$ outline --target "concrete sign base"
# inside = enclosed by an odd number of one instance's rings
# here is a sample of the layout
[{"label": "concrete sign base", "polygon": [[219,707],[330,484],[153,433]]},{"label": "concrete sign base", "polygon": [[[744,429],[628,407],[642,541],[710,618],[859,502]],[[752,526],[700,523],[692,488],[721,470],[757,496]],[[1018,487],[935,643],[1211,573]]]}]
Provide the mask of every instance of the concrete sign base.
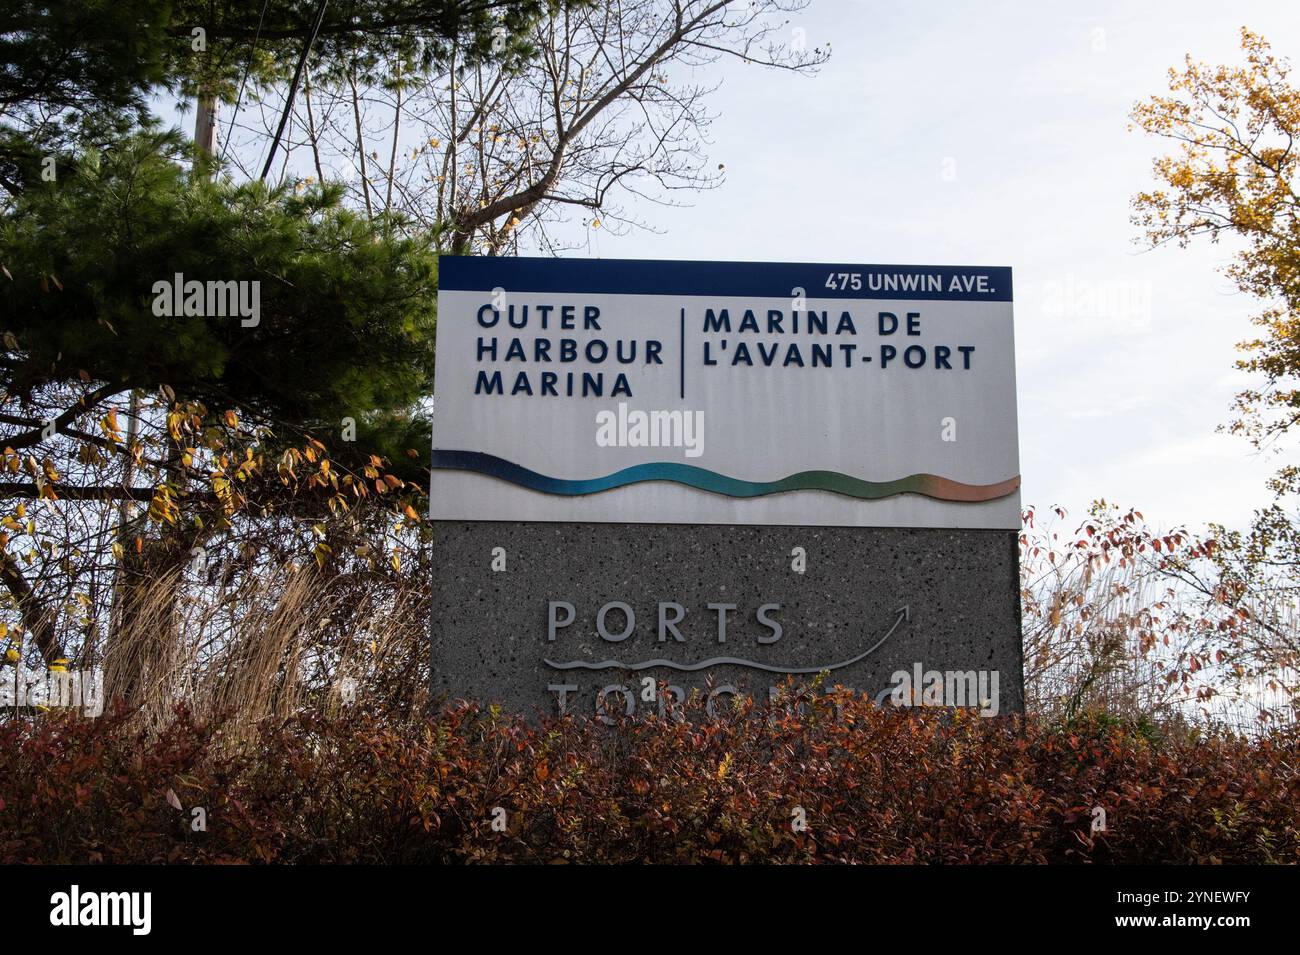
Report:
[{"label": "concrete sign base", "polygon": [[777,526],[443,521],[436,524],[432,566],[438,568],[432,620],[432,688],[435,699],[471,699],[530,714],[566,711],[595,716],[656,711],[662,701],[646,688],[665,682],[675,698],[697,691],[717,708],[739,693],[761,700],[789,677],[806,683],[827,669],[826,683],[921,705],[978,707],[984,715],[1024,711],[1017,533],[1003,530]]}]

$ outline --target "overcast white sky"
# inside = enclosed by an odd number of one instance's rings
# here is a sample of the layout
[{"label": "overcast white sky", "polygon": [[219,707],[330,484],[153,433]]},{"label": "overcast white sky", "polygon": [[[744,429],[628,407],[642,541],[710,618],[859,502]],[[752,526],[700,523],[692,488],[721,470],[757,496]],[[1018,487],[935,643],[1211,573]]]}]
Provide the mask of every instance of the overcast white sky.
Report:
[{"label": "overcast white sky", "polygon": [[[814,46],[832,42],[832,59],[815,78],[797,78],[740,64],[726,66],[724,87],[714,97],[713,157],[727,166],[726,184],[682,209],[633,208],[662,232],[618,236],[593,230],[589,253],[606,257],[1000,265],[1014,268],[1023,500],[1044,509],[1059,503],[1077,516],[1098,496],[1139,510],[1160,524],[1247,523],[1253,508],[1267,502],[1266,478],[1278,462],[1255,456],[1244,439],[1214,433],[1246,378],[1232,367],[1235,343],[1248,336],[1258,303],[1236,293],[1217,270],[1229,254],[1226,248],[1142,250],[1129,219],[1129,198],[1150,182],[1150,160],[1168,145],[1126,128],[1133,102],[1167,89],[1166,71],[1187,53],[1212,62],[1239,62],[1238,31],[1243,24],[1269,38],[1276,52],[1300,59],[1300,3],[1291,2],[1003,3],[814,0],[806,14],[794,20]],[[1087,302],[1080,292],[1109,296],[1110,308]]]}]

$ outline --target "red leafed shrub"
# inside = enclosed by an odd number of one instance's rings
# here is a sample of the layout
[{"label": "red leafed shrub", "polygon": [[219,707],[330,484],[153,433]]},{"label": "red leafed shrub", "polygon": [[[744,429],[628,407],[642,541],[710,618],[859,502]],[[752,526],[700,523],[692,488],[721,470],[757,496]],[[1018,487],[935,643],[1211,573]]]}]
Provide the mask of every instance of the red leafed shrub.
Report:
[{"label": "red leafed shrub", "polygon": [[1300,862],[1300,740],[1292,733],[1251,740],[1225,736],[1162,736],[1096,717],[1063,727],[1014,718],[981,719],[964,711],[894,710],[844,695],[804,698],[797,708],[762,712],[742,707],[717,719],[650,719],[610,726],[575,717],[536,723],[467,704],[415,721],[355,707],[333,717],[306,715],[237,736],[179,713],[165,733],[141,735],[121,711],[93,719],[54,717],[0,724],[0,862],[323,862],[570,862],[574,863],[767,862],[959,863]]}]

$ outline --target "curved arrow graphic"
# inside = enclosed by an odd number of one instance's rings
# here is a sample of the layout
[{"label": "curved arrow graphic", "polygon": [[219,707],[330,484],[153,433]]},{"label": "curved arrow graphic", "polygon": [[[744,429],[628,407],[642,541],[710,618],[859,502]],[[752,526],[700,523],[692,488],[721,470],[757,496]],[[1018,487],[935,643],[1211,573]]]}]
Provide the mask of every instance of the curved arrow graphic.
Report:
[{"label": "curved arrow graphic", "polygon": [[665,659],[654,659],[633,663],[624,663],[614,660],[608,660],[597,663],[582,661],[558,662],[547,659],[542,660],[544,664],[558,670],[582,669],[595,671],[611,669],[635,671],[659,667],[685,672],[691,672],[723,665],[737,666],[783,674],[812,674],[844,668],[861,661],[883,645],[904,621],[910,621],[910,607],[906,605],[897,610],[894,623],[880,640],[864,651],[848,659],[827,665],[808,667],[789,667],[773,665],[731,657],[717,657],[691,664],[683,664]]}]

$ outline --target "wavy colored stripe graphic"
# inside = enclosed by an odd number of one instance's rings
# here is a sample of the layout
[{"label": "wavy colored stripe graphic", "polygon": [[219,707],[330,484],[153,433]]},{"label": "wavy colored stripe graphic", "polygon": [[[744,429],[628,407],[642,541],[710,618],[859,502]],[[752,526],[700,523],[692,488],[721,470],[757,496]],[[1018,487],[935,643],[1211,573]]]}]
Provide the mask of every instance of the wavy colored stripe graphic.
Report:
[{"label": "wavy colored stripe graphic", "polygon": [[562,479],[544,475],[499,457],[482,452],[455,450],[433,450],[432,461],[433,468],[478,472],[544,493],[571,496],[591,494],[645,481],[667,481],[730,497],[749,498],[796,490],[821,490],[865,500],[877,500],[900,494],[917,494],[937,500],[956,502],[982,502],[996,500],[1015,492],[1020,485],[1020,475],[989,485],[973,485],[930,474],[916,474],[890,481],[879,482],[867,481],[834,471],[816,470],[799,472],[775,481],[759,482],[740,480],[699,467],[673,462],[657,462],[632,466],[602,477],[590,479]]}]

